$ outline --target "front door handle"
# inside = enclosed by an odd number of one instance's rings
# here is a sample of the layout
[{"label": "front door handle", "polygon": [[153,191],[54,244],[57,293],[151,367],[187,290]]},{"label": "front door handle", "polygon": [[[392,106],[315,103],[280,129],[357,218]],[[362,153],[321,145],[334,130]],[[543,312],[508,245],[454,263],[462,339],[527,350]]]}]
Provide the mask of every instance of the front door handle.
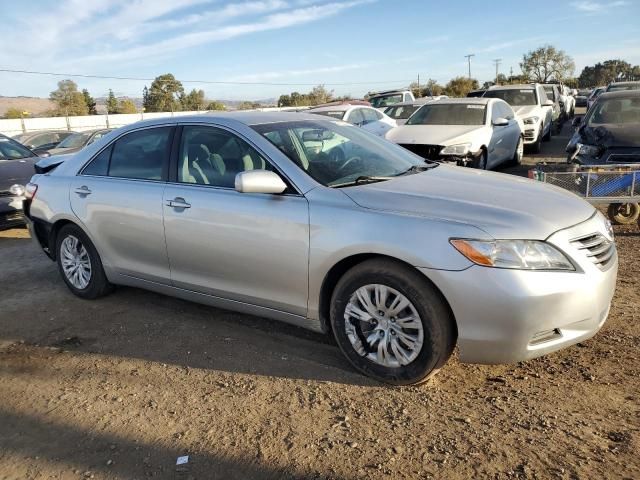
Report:
[{"label": "front door handle", "polygon": [[166,203],[167,206],[175,208],[179,208],[183,209],[190,208],[191,206],[192,205],[185,201],[185,199],[180,197],[177,197],[172,200],[168,200]]},{"label": "front door handle", "polygon": [[81,196],[86,196],[92,193],[90,189],[86,186],[81,186],[81,187],[74,189],[75,193]]}]

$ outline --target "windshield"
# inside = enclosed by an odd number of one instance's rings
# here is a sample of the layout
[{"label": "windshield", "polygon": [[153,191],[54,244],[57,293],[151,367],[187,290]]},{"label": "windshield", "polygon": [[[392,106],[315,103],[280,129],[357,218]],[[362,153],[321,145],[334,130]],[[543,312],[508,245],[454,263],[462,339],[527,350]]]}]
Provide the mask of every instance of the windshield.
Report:
[{"label": "windshield", "polygon": [[610,99],[596,102],[590,111],[586,125],[591,126],[595,126],[605,124],[640,124],[640,97],[635,98],[617,99]]},{"label": "windshield", "polygon": [[265,137],[317,182],[330,187],[345,186],[364,177],[373,177],[382,180],[408,172],[414,167],[425,167],[425,160],[401,147],[386,141],[359,128],[342,122],[328,121],[305,121],[271,123],[252,126],[253,129]]},{"label": "windshield", "polygon": [[377,108],[381,108],[403,102],[403,96],[400,92],[399,94],[395,94],[379,96],[375,97],[369,99],[372,107]]},{"label": "windshield", "polygon": [[484,125],[485,121],[485,114],[486,106],[481,104],[463,104],[430,104],[422,106],[407,122],[407,125]]},{"label": "windshield", "polygon": [[387,107],[384,112],[385,114],[394,119],[408,119],[420,106],[408,105],[398,106]]},{"label": "windshield", "polygon": [[25,158],[35,157],[36,155],[28,149],[16,141],[6,137],[0,135],[0,161],[12,160],[16,160],[20,159]]},{"label": "windshield", "polygon": [[332,111],[312,111],[312,110],[308,112],[311,113],[319,115],[327,116],[340,120],[342,120],[344,116],[345,112],[346,111],[338,111],[340,110]]},{"label": "windshield", "polygon": [[90,136],[90,133],[76,133],[69,136],[60,143],[56,148],[79,148],[83,146]]},{"label": "windshield", "polygon": [[628,90],[636,90],[640,89],[640,82],[635,83],[617,84],[612,84],[607,88],[607,92],[623,91]]},{"label": "windshield", "polygon": [[496,98],[502,99],[512,106],[522,106],[537,105],[536,94],[534,89],[506,89],[502,90],[488,90],[483,97]]}]

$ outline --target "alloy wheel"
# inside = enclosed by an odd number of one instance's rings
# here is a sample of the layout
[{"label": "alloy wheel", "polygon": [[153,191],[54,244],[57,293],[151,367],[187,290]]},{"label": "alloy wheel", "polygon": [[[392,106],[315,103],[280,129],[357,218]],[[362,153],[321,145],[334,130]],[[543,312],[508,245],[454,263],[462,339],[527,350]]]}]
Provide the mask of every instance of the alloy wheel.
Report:
[{"label": "alloy wheel", "polygon": [[422,349],[424,341],[424,328],[419,314],[409,299],[397,290],[382,284],[368,284],[357,289],[351,296],[344,312],[345,326],[345,332],[354,350],[361,356],[376,364],[386,367],[396,368],[407,365],[416,359]]},{"label": "alloy wheel", "polygon": [[72,235],[68,235],[62,242],[60,247],[61,263],[64,275],[74,288],[81,290],[87,288],[91,279],[92,269],[89,255],[85,247],[79,239]]}]

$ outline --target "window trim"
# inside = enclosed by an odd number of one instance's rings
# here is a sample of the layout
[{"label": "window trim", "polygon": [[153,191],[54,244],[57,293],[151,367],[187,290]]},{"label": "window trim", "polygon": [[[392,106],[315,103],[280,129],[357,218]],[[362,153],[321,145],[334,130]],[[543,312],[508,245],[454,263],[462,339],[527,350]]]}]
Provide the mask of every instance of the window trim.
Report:
[{"label": "window trim", "polygon": [[[102,148],[81,166],[75,176],[82,176],[94,178],[102,178],[120,180],[138,181],[158,183],[167,183],[170,163],[176,137],[177,123],[169,123],[165,124],[152,125],[134,129],[123,132]],[[172,128],[170,129],[168,153],[163,160],[162,171],[160,180],[120,177],[116,177],[108,175],[111,164],[111,157],[113,153],[113,146],[122,138],[130,134],[146,130],[158,128],[166,128],[168,127]],[[109,162],[107,170],[107,175],[86,175],[83,173],[87,166],[92,162],[104,151],[111,147],[111,152],[109,156]]]},{"label": "window trim", "polygon": [[216,123],[200,122],[179,123],[174,136],[173,146],[169,163],[169,170],[166,183],[172,185],[207,188],[228,191],[236,191],[235,188],[215,185],[185,183],[178,181],[178,166],[180,146],[184,127],[189,127],[198,126],[221,129],[233,135],[244,141],[259,154],[272,166],[274,171],[280,175],[283,180],[292,191],[288,193],[281,194],[278,196],[295,196],[304,197],[299,188],[265,152],[251,140],[239,132],[227,126]]}]

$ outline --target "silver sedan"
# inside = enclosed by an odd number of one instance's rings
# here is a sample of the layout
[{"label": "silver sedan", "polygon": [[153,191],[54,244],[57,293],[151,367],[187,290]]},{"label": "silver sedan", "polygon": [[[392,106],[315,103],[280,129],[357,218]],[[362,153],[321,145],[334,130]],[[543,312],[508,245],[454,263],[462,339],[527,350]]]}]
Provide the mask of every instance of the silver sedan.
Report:
[{"label": "silver sedan", "polygon": [[114,285],[127,285],[295,324],[320,332],[331,332],[348,360],[363,373],[382,381],[399,385],[423,382],[445,364],[457,342],[463,362],[499,363],[521,361],[563,348],[593,336],[606,320],[614,290],[618,261],[612,233],[604,217],[585,201],[563,191],[520,178],[431,163],[398,146],[341,121],[296,113],[237,113],[150,120],[122,128],[66,159],[45,158],[27,188],[26,210],[32,234],[49,257],[58,263],[61,277],[74,294],[91,300],[111,292]]}]

